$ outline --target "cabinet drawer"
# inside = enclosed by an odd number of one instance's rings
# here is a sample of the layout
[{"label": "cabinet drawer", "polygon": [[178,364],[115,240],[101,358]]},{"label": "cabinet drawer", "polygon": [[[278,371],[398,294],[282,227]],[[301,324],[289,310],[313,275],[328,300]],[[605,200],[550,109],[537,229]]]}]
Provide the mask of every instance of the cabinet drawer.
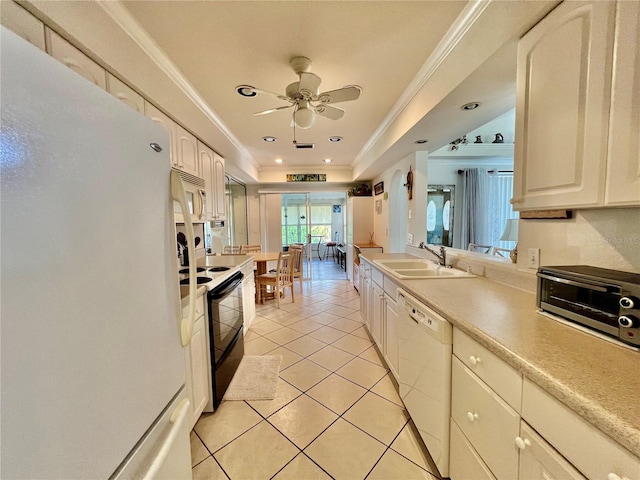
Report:
[{"label": "cabinet drawer", "polygon": [[399,286],[387,276],[384,276],[383,284],[385,294],[392,298],[393,300],[397,302],[397,290]]},{"label": "cabinet drawer", "polygon": [[515,444],[515,439],[518,435],[520,419],[519,415],[454,356],[452,360],[452,404],[451,415],[464,434],[496,477],[504,480],[517,478],[518,466],[518,450]]},{"label": "cabinet drawer", "polygon": [[523,420],[521,423],[521,437],[523,448],[520,452],[520,465],[519,478],[529,480],[587,480],[570,463],[555,450],[527,424]]},{"label": "cabinet drawer", "polygon": [[478,455],[455,422],[451,419],[450,442],[450,466],[449,475],[452,480],[465,480],[469,479],[480,480],[495,480],[494,476]]},{"label": "cabinet drawer", "polygon": [[515,411],[520,411],[522,390],[522,375],[494,354],[458,329],[454,329],[453,352],[461,361],[509,404]]},{"label": "cabinet drawer", "polygon": [[[205,309],[205,301],[206,295],[201,295],[196,298],[195,308],[194,321],[200,317],[204,315]],[[183,318],[188,315],[188,303],[187,306],[182,309]]]},{"label": "cabinet drawer", "polygon": [[606,479],[612,473],[621,478],[635,479],[640,477],[640,460],[624,448],[583,419],[577,414],[527,379],[525,379],[523,389],[523,417],[526,421],[531,426],[588,478]]},{"label": "cabinet drawer", "polygon": [[384,277],[383,273],[379,270],[375,268],[371,267],[371,274],[370,274],[372,278],[375,283],[382,287],[384,282]]}]

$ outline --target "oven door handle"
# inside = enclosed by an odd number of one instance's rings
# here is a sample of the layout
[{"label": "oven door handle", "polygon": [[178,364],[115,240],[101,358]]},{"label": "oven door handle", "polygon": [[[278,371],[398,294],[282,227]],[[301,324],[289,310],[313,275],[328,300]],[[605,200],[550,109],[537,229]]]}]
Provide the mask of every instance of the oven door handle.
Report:
[{"label": "oven door handle", "polygon": [[581,282],[564,278],[541,273],[537,273],[537,276],[541,278],[569,285],[586,288],[600,292],[609,292],[615,286],[604,284],[594,284],[585,282]]}]

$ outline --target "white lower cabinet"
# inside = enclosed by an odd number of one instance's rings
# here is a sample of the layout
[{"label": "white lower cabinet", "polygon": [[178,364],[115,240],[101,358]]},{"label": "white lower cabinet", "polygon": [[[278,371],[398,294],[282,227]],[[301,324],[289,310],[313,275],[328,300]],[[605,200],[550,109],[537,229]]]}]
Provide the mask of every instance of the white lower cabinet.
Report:
[{"label": "white lower cabinet", "polygon": [[518,450],[515,444],[515,439],[519,433],[520,415],[466,367],[462,363],[457,357],[452,356],[452,397],[451,416],[489,468],[498,479],[518,479]]},{"label": "white lower cabinet", "polygon": [[519,478],[530,480],[585,480],[585,477],[577,470],[526,423],[522,420],[521,424],[520,435],[516,440],[516,444],[520,450],[519,463]]},{"label": "white lower cabinet", "polygon": [[242,284],[242,289],[244,325],[244,335],[246,335],[252,324],[256,316],[255,293],[255,281],[253,267],[253,262],[249,262],[241,269],[244,276]]},{"label": "white lower cabinet", "polygon": [[628,480],[640,478],[640,459],[584,420],[577,414],[529,380],[525,379],[523,387],[523,401],[522,414],[525,420],[576,468],[589,479]]},{"label": "white lower cabinet", "polygon": [[480,479],[519,480],[606,480],[640,479],[640,459],[632,454],[570,409],[529,380],[473,339],[454,327],[452,366],[452,387],[450,465],[449,475],[452,480]]},{"label": "white lower cabinet", "polygon": [[385,339],[386,337],[384,356],[390,369],[397,381],[398,377],[399,357],[398,323],[399,318],[397,302],[385,292],[384,302],[385,308],[384,319],[385,317]]},{"label": "white lower cabinet", "polygon": [[398,328],[397,285],[376,268],[366,259],[362,259],[359,268],[360,302],[361,315],[369,333],[373,339],[396,380],[398,380],[399,352]]},{"label": "white lower cabinet", "polygon": [[450,453],[449,474],[451,479],[462,480],[497,480],[466,438],[453,419],[450,428]]},{"label": "white lower cabinet", "polygon": [[[191,408],[189,424],[190,431],[201,415],[210,399],[212,389],[211,385],[208,322],[205,299],[206,295],[197,297],[195,319],[190,345],[184,348],[186,375],[186,389]],[[187,306],[183,311],[183,316],[187,315]]]}]

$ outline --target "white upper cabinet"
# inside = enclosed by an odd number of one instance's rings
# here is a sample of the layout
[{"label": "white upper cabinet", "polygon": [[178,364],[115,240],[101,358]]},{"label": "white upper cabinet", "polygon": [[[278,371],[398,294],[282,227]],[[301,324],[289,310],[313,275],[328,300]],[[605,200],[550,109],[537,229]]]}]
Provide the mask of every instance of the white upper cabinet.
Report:
[{"label": "white upper cabinet", "polygon": [[50,55],[104,90],[107,90],[106,85],[106,71],[99,65],[85,55],[79,50],[57,34],[46,27],[47,51]]},{"label": "white upper cabinet", "polygon": [[171,161],[172,167],[182,170],[192,175],[199,176],[198,143],[196,137],[191,134],[154,106],[148,102],[145,102],[145,115],[160,125],[169,133],[171,145]]},{"label": "white upper cabinet", "polygon": [[226,217],[226,198],[225,191],[226,193],[225,176],[225,160],[217,154],[214,157],[213,173],[214,173],[213,183],[214,187],[214,219],[220,221],[224,221]]},{"label": "white upper cabinet", "polygon": [[107,71],[107,91],[111,94],[136,111],[143,114],[145,113],[143,97],[136,92],[130,87]]},{"label": "white upper cabinet", "polygon": [[44,24],[38,19],[32,15],[13,1],[10,0],[0,1],[0,18],[1,24],[39,48],[44,51],[45,49],[45,41]]},{"label": "white upper cabinet", "polygon": [[617,4],[612,97],[608,152],[605,204],[613,206],[640,205],[640,2],[636,1],[624,1]]},{"label": "white upper cabinet", "polygon": [[226,217],[226,213],[225,203],[226,199],[225,192],[225,180],[224,159],[218,155],[211,149],[202,143],[198,141],[198,152],[200,172],[205,181],[206,199],[206,216],[207,220],[220,221],[224,221]]},{"label": "white upper cabinet", "polygon": [[177,167],[186,172],[196,176],[200,175],[198,156],[198,143],[197,138],[181,126],[177,124],[176,129],[176,151]]},{"label": "white upper cabinet", "polygon": [[611,79],[616,4],[612,2],[586,2],[573,1],[562,3],[523,37],[518,46],[516,133],[514,157],[514,208],[518,210],[534,209],[596,207],[604,204]]},{"label": "white upper cabinet", "polygon": [[177,163],[175,150],[177,131],[177,124],[157,108],[150,103],[145,101],[144,111],[146,116],[165,129],[169,135],[170,145],[166,146],[162,145],[163,149],[169,147],[171,163],[173,167],[178,168],[178,163]]}]

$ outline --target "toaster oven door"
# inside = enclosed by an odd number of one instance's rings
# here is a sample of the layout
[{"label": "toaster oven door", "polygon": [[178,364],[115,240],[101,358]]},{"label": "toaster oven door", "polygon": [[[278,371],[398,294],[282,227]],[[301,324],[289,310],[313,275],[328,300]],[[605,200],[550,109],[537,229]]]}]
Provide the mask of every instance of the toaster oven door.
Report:
[{"label": "toaster oven door", "polygon": [[601,282],[596,282],[589,280],[580,280],[539,272],[538,277],[538,305],[541,309],[564,317],[584,325],[617,337],[619,336],[619,328],[618,323],[620,291],[619,287]]}]

